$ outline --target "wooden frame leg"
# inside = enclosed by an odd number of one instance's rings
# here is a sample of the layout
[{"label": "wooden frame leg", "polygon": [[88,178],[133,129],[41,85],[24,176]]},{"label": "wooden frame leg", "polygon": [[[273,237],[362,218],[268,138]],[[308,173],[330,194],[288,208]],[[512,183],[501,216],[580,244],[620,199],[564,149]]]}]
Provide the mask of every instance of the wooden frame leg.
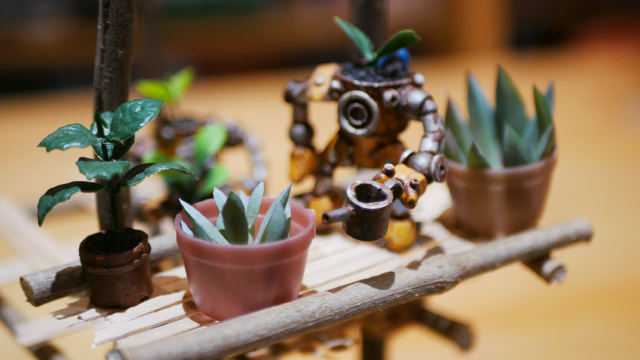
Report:
[{"label": "wooden frame leg", "polygon": [[366,327],[362,327],[361,334],[362,332],[362,352],[361,359],[366,360],[385,360],[385,336],[381,336],[373,332],[368,331]]},{"label": "wooden frame leg", "polygon": [[465,351],[470,349],[473,343],[473,336],[469,326],[452,320],[421,307],[417,310],[416,317],[416,321],[421,324],[433,330],[446,338],[451,340],[458,345],[461,350]]}]

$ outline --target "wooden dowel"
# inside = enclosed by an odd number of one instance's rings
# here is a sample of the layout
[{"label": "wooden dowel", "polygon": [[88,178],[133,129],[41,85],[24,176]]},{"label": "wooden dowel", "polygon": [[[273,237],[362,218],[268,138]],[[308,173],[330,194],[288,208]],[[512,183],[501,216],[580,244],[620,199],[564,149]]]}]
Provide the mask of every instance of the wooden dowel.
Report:
[{"label": "wooden dowel", "polygon": [[[86,284],[82,274],[82,270],[79,260],[75,262],[45,270],[22,276],[20,279],[20,283],[29,303],[35,306],[39,306],[62,297],[70,295],[86,289]],[[175,233],[171,233],[156,237],[150,240],[152,250],[150,256],[151,266],[168,259],[179,255],[180,251],[177,245],[176,240]]]},{"label": "wooden dowel", "polygon": [[202,328],[196,331],[176,336],[156,343],[125,349],[114,350],[108,354],[107,359],[150,360],[163,360],[221,358],[247,352],[279,342],[294,336],[305,334],[364,314],[407,302],[414,299],[447,291],[463,280],[497,268],[515,261],[535,259],[548,253],[553,249],[590,239],[592,235],[591,224],[585,219],[581,218],[538,230],[532,230],[479,246],[469,251],[451,255],[435,255],[424,260],[417,266],[405,267],[328,291],[319,292],[291,302]]},{"label": "wooden dowel", "polygon": [[562,283],[566,276],[566,268],[561,262],[555,259],[551,258],[549,254],[546,254],[538,258],[529,261],[523,262],[524,264],[541,278],[551,285],[556,285]]}]

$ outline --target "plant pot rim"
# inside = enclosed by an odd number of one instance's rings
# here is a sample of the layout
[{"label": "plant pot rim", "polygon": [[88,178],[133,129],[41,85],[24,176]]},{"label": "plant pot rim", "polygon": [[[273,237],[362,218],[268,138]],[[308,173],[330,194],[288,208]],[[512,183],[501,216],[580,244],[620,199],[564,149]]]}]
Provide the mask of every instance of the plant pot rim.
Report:
[{"label": "plant pot rim", "polygon": [[342,70],[345,64],[340,64],[338,69],[335,73],[335,76],[341,80],[352,84],[359,87],[371,88],[394,87],[398,87],[403,85],[412,84],[414,72],[410,70],[408,72],[408,76],[394,80],[388,81],[377,82],[357,80],[342,74]]},{"label": "plant pot rim", "polygon": [[[282,240],[275,241],[271,243],[260,244],[256,245],[242,244],[241,245],[235,244],[224,245],[200,239],[194,236],[192,236],[184,232],[180,223],[181,220],[185,220],[184,210],[181,210],[176,217],[174,223],[175,229],[185,237],[190,240],[201,242],[205,245],[215,249],[216,248],[226,249],[233,248],[242,249],[269,248],[276,248],[285,243],[298,240],[314,227],[315,221],[315,215],[313,215],[309,212],[305,212],[310,221],[308,226],[303,228],[301,233]],[[193,207],[199,210],[198,207],[209,206],[213,205],[217,210],[217,206],[214,199],[206,199],[193,204]],[[298,204],[292,202],[290,207],[299,207],[305,210],[314,211],[305,208]],[[261,199],[263,200],[275,200],[275,196],[266,196]],[[292,218],[292,224],[293,222],[293,216]]]},{"label": "plant pot rim", "polygon": [[[145,244],[148,244],[148,234],[142,230],[130,228],[126,228],[122,231],[126,231],[128,230],[134,233],[134,235],[140,238],[140,242],[136,246],[131,249],[121,252],[110,254],[103,254],[91,252],[87,247],[88,242],[90,238],[104,234],[107,231],[103,230],[89,235],[83,239],[79,246],[79,250],[81,263],[84,257],[86,259],[98,257],[100,262],[126,262],[140,256],[138,254],[145,251]],[[87,263],[90,266],[94,264]]]},{"label": "plant pot rim", "polygon": [[447,166],[449,170],[452,169],[456,170],[459,172],[465,171],[474,172],[479,172],[498,175],[514,173],[519,173],[537,169],[546,166],[549,162],[555,163],[557,159],[557,150],[553,150],[555,151],[549,156],[545,158],[534,163],[519,166],[515,167],[508,167],[500,169],[480,168],[474,168],[457,162],[451,159],[447,158]]}]

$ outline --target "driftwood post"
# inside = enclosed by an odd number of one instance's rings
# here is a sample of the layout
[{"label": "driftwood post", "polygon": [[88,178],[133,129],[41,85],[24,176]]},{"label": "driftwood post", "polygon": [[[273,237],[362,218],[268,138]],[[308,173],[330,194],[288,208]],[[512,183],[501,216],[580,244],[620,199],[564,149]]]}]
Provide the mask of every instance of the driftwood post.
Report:
[{"label": "driftwood post", "polygon": [[[94,74],[94,106],[101,112],[113,112],[123,103],[128,101],[132,65],[135,19],[135,0],[99,0],[99,15]],[[108,194],[104,191],[97,193],[97,204],[99,221],[101,230],[113,228],[113,222]],[[129,189],[125,188],[120,191],[118,198],[118,221],[124,227],[130,227],[132,219],[131,214],[131,199]]]},{"label": "driftwood post", "polygon": [[437,255],[427,258],[420,263],[330,290],[303,297],[298,300],[212,325],[187,333],[146,345],[111,351],[106,357],[110,360],[166,360],[222,358],[248,352],[369,313],[411,301],[418,298],[447,291],[466,279],[495,269],[512,262],[540,258],[554,249],[590,239],[592,235],[591,227],[587,219],[578,219],[542,229],[529,231],[484,244],[467,251],[451,255]]}]

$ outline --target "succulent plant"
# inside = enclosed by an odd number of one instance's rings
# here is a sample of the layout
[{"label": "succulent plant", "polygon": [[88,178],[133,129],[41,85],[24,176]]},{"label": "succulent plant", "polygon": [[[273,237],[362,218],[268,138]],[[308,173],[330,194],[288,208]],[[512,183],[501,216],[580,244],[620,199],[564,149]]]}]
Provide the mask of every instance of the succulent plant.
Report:
[{"label": "succulent plant", "polygon": [[[366,61],[371,64],[384,57],[393,54],[402,49],[404,49],[420,41],[420,37],[412,30],[407,29],[399,31],[393,35],[382,45],[374,52],[373,44],[369,37],[357,27],[343,20],[339,17],[335,15],[334,21],[345,33],[351,39]],[[405,57],[408,55],[403,51],[400,57]]]},{"label": "succulent plant", "polygon": [[187,67],[162,80],[141,80],[136,83],[135,87],[136,91],[148,98],[158,99],[170,106],[174,106],[189,87],[193,81],[196,73],[192,67]]},{"label": "succulent plant", "polygon": [[151,149],[144,153],[141,159],[143,163],[170,162],[180,164],[192,171],[197,178],[193,178],[173,173],[161,173],[163,179],[171,189],[175,190],[180,196],[194,202],[206,198],[216,188],[225,184],[230,179],[230,171],[220,162],[211,163],[214,157],[226,143],[228,136],[227,128],[220,123],[212,122],[199,128],[193,136],[192,145],[192,156],[176,156],[170,157],[158,149]]},{"label": "succulent plant", "polygon": [[48,153],[55,149],[65,150],[72,147],[83,148],[92,146],[97,159],[81,157],[76,163],[80,172],[90,180],[99,178],[106,180],[106,185],[88,181],[76,181],[60,185],[50,189],[38,200],[38,222],[41,226],[47,214],[58,204],[67,200],[73,195],[79,192],[94,193],[104,190],[109,194],[114,225],[115,232],[123,230],[119,227],[116,207],[117,203],[117,195],[121,189],[139,184],[146,178],[156,173],[171,169],[191,176],[195,176],[190,170],[180,164],[166,163],[154,163],[137,165],[132,167],[130,162],[119,160],[124,156],[134,143],[136,132],[157,116],[163,103],[159,100],[151,99],[129,101],[121,105],[114,113],[110,112],[100,113],[96,110],[93,122],[90,130],[79,124],[68,125],[60,128],[45,138],[37,147],[45,147]]},{"label": "succulent plant", "polygon": [[521,98],[515,86],[505,71],[499,66],[497,80],[495,109],[488,101],[482,89],[473,75],[468,74],[468,102],[469,122],[466,121],[452,99],[449,99],[445,120],[445,132],[444,153],[447,158],[469,167],[497,169],[520,166],[537,162],[551,155],[555,148],[555,132],[552,115],[554,104],[554,86],[552,82],[544,95],[534,86],[533,93],[536,112],[529,121]]},{"label": "succulent plant", "polygon": [[231,192],[228,197],[218,189],[214,189],[213,198],[220,212],[215,225],[195,208],[184,201],[180,200],[185,213],[192,225],[191,229],[183,220],[181,226],[184,232],[199,239],[223,245],[256,245],[262,243],[268,243],[288,238],[290,234],[291,220],[291,207],[289,198],[291,185],[279,194],[268,210],[257,233],[255,231],[255,221],[258,216],[264,193],[264,183],[260,183],[249,197],[242,190],[237,194]]}]

